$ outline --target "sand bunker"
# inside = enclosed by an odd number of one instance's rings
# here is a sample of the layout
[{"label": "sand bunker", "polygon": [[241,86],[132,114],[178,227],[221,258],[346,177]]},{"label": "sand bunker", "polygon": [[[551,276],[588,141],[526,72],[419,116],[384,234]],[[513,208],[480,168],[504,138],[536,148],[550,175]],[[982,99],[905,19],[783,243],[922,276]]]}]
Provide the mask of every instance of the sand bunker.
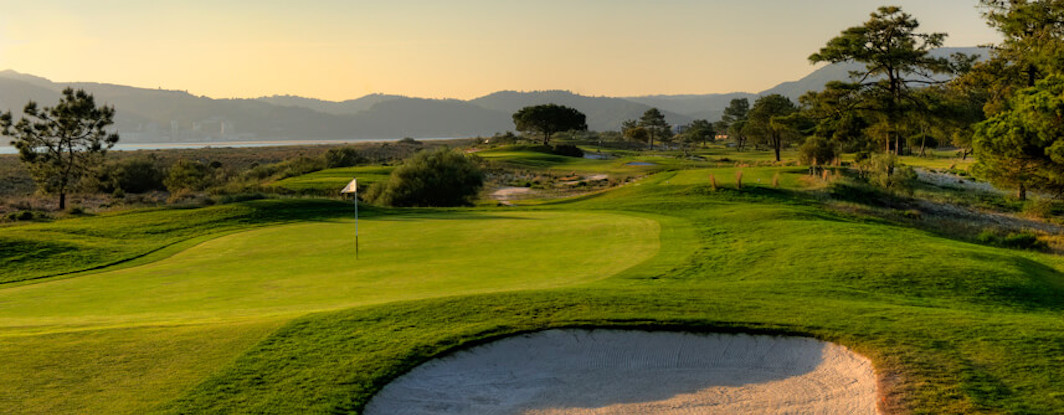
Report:
[{"label": "sand bunker", "polygon": [[876,414],[876,385],[870,361],[837,345],[806,338],[740,335],[705,335],[678,333],[605,330],[553,330],[504,339],[426,363],[389,384],[368,403],[366,415],[401,414],[707,414],[730,413]]}]

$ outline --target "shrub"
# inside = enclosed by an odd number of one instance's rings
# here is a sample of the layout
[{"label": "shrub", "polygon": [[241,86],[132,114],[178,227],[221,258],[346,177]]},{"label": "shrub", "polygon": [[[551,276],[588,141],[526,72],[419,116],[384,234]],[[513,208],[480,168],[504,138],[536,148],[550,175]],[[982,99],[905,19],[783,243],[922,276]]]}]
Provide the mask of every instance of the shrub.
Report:
[{"label": "shrub", "polygon": [[176,193],[181,190],[198,191],[204,190],[210,183],[211,174],[209,166],[201,162],[184,159],[180,159],[170,167],[164,182],[167,189],[172,193]]},{"label": "shrub", "polygon": [[35,219],[35,215],[32,211],[24,210],[22,211],[7,213],[6,218],[11,221],[29,221]]},{"label": "shrub", "polygon": [[367,161],[365,157],[360,154],[355,148],[351,147],[330,148],[324,155],[325,168],[351,167]]},{"label": "shrub", "polygon": [[911,195],[913,192],[913,188],[917,181],[918,177],[914,169],[901,163],[896,156],[889,154],[877,154],[872,156],[863,164],[862,168],[866,179],[872,184],[885,189],[895,192],[904,192]]},{"label": "shrub", "polygon": [[829,165],[837,156],[837,151],[836,146],[827,139],[820,137],[813,136],[806,139],[804,143],[799,148],[799,159],[802,164],[807,165],[813,165],[814,163],[820,165]]},{"label": "shrub", "polygon": [[421,146],[423,143],[413,138],[409,137],[405,137],[397,141],[398,144]]},{"label": "shrub", "polygon": [[578,147],[574,145],[570,144],[560,144],[555,146],[551,149],[551,153],[558,155],[581,158],[584,156],[584,151]]},{"label": "shrub", "polygon": [[394,170],[387,181],[374,184],[365,194],[365,199],[372,203],[391,206],[458,206],[471,204],[471,200],[483,186],[484,174],[478,165],[465,155],[447,148],[441,148],[435,151],[421,151],[408,161]]},{"label": "shrub", "polygon": [[120,190],[124,193],[130,193],[137,194],[166,189],[164,182],[166,175],[155,160],[147,158],[140,158],[121,161],[113,166],[110,170],[110,177],[114,185],[114,191]]},{"label": "shrub", "polygon": [[1036,234],[1029,232],[1012,232],[1005,235],[1002,235],[997,232],[988,229],[980,233],[976,239],[981,243],[1016,249],[1026,249],[1043,251],[1048,249],[1048,245],[1045,241],[1039,240]]}]

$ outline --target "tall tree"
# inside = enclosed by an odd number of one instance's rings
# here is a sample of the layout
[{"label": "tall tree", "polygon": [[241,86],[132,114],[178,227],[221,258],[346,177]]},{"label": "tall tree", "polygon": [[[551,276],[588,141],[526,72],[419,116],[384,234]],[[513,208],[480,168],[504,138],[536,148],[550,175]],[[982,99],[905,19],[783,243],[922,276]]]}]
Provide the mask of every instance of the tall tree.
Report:
[{"label": "tall tree", "polygon": [[12,145],[18,150],[21,161],[26,164],[35,181],[42,190],[59,194],[59,209],[66,209],[66,194],[84,177],[99,167],[106,152],[118,142],[120,136],[106,130],[113,122],[115,111],[111,106],[96,106],[93,96],[83,91],[66,88],[57,106],[39,108],[36,102],[30,101],[23,109],[24,116],[15,124],[10,112],[0,114],[0,130],[2,134],[13,138]]},{"label": "tall tree", "polygon": [[663,113],[656,108],[652,108],[643,113],[637,125],[646,131],[650,149],[653,150],[653,144],[655,139],[664,142],[668,140],[672,137],[672,130],[670,124],[668,124]]},{"label": "tall tree", "polygon": [[757,99],[749,112],[748,127],[753,135],[774,149],[776,161],[781,161],[780,155],[784,142],[798,136],[796,115],[798,111],[797,106],[788,98],[778,94],[771,94]]},{"label": "tall tree", "polygon": [[974,146],[978,159],[974,172],[996,184],[1016,189],[1018,198],[1025,201],[1028,190],[1036,190],[1053,194],[1058,197],[1064,194],[1064,116],[1064,74],[1053,74],[1035,83],[1034,87],[1022,89],[1008,103],[1008,109],[999,113],[975,126]]},{"label": "tall tree", "polygon": [[1034,86],[1037,80],[1050,74],[1064,70],[1064,2],[1057,0],[979,0],[988,23],[1003,35],[1004,40],[993,49],[994,58],[1001,60],[1016,68],[1021,77],[1018,81],[1024,86],[1029,87]]},{"label": "tall tree", "polygon": [[649,135],[646,129],[639,125],[638,121],[634,120],[627,120],[622,123],[621,133],[624,138],[631,141],[642,142],[649,142]]},{"label": "tall tree", "polygon": [[704,148],[707,141],[711,141],[715,139],[716,131],[714,124],[704,119],[698,119],[691,122],[684,131],[685,141],[693,143],[701,143]]},{"label": "tall tree", "polygon": [[826,139],[841,148],[845,148],[849,151],[864,151],[871,150],[879,145],[870,143],[865,132],[870,126],[872,122],[867,111],[863,109],[856,91],[860,89],[857,85],[836,81],[827,83],[823,91],[811,91],[800,97],[803,116],[813,122],[812,135]]},{"label": "tall tree", "polygon": [[744,147],[746,143],[746,126],[750,104],[748,98],[737,98],[731,100],[728,106],[724,109],[721,121],[722,126],[721,130],[727,131],[728,135],[735,140],[737,149],[741,151]]},{"label": "tall tree", "polygon": [[890,152],[892,141],[896,152],[901,143],[899,128],[905,113],[913,108],[912,87],[941,83],[933,78],[934,74],[954,72],[971,62],[973,58],[957,55],[952,63],[950,59],[932,57],[929,52],[933,49],[942,46],[946,33],[918,33],[919,22],[897,7],[880,7],[864,25],[847,28],[838,36],[832,39],[817,53],[812,54],[809,58],[812,63],[827,62],[833,63],[852,62],[864,64],[865,70],[853,73],[858,90],[870,109],[874,109],[882,116],[876,129],[883,136],[885,152]]},{"label": "tall tree", "polygon": [[523,132],[543,134],[543,145],[548,145],[552,134],[559,132],[575,130],[584,131],[588,129],[586,122],[586,116],[578,110],[569,107],[552,104],[525,107],[513,114],[512,118],[516,129]]}]

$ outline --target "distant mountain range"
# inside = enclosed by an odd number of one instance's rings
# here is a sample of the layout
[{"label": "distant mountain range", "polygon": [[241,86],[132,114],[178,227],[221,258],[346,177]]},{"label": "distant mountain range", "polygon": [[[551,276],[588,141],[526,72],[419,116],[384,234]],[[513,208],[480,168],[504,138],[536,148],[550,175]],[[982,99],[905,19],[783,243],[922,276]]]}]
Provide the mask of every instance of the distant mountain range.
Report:
[{"label": "distant mountain range", "polygon": [[[847,79],[850,71],[860,69],[857,65],[835,64],[820,68],[800,80],[783,83],[763,92],[693,95],[667,95],[632,97],[588,97],[565,91],[542,91],[528,92],[502,91],[467,101],[451,99],[424,99],[393,95],[373,94],[356,99],[338,102],[293,96],[276,96],[253,99],[215,99],[191,95],[186,92],[95,83],[58,83],[42,78],[9,70],[0,72],[0,111],[11,110],[17,114],[30,99],[47,106],[58,101],[62,89],[69,86],[84,89],[94,95],[97,102],[116,106],[116,127],[124,142],[200,142],[250,140],[343,140],[486,136],[513,129],[511,114],[526,106],[552,103],[574,107],[587,115],[589,127],[594,130],[617,130],[624,120],[637,118],[650,107],[660,108],[672,125],[682,125],[697,119],[717,120],[732,98],[747,98],[753,101],[759,96],[778,93],[795,100],[807,91],[820,89],[829,81]],[[977,48],[942,48],[935,55],[947,55],[957,52],[985,55],[985,51]]]}]

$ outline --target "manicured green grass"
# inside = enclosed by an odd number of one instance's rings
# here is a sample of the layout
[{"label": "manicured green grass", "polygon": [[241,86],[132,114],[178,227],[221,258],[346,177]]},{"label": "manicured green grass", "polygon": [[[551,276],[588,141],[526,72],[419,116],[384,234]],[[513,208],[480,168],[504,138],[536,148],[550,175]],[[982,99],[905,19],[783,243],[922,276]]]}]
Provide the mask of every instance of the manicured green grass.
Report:
[{"label": "manicured green grass", "polygon": [[[219,368],[287,320],[311,312],[423,298],[558,287],[591,282],[625,270],[651,259],[658,251],[660,225],[650,217],[597,212],[551,211],[501,212],[451,211],[412,211],[361,219],[361,257],[354,259],[353,220],[324,219],[224,234],[153,262],[43,282],[0,286],[0,358],[17,360],[0,372],[0,384],[9,385],[0,395],[0,412],[37,413],[76,412],[88,407],[95,413],[141,413],[172,398]],[[197,210],[184,210],[185,215],[196,216]],[[622,258],[612,254],[629,250]],[[159,212],[139,212],[150,217]],[[50,226],[63,228],[63,221]]]},{"label": "manicured green grass", "polygon": [[[236,413],[357,413],[382,385],[420,363],[453,350],[506,335],[555,327],[627,327],[645,329],[763,332],[808,335],[843,344],[872,358],[881,376],[887,409],[904,413],[1064,413],[1064,260],[1057,256],[976,245],[876,219],[841,214],[825,208],[813,189],[822,185],[801,167],[771,166],[761,154],[711,148],[704,153],[735,162],[695,162],[665,157],[647,172],[661,173],[607,192],[543,204],[534,209],[372,210],[363,224],[363,258],[351,259],[351,221],[343,214],[325,213],[331,202],[278,201],[223,207],[242,211],[210,221],[192,216],[212,210],[185,211],[194,236],[149,238],[151,228],[166,236],[181,226],[157,224],[168,211],[131,213],[124,221],[106,216],[23,227],[0,228],[0,238],[17,231],[20,244],[47,243],[89,228],[101,242],[125,235],[159,245],[171,240],[198,242],[116,268],[29,284],[0,286],[0,357],[19,359],[13,372],[0,371],[0,384],[11,385],[0,397],[0,410],[44,413],[84,407],[96,412]],[[628,171],[627,159],[589,160],[487,152],[502,162],[528,162],[528,168],[603,172]],[[77,267],[47,258],[24,260],[43,275]],[[177,361],[172,380],[149,363]],[[185,347],[201,351],[201,357],[178,356]],[[141,376],[150,386],[125,392]],[[734,186],[736,170],[743,170],[744,189]],[[301,202],[323,207],[298,213]],[[709,173],[719,178],[716,191],[709,184]],[[71,375],[50,384],[56,373]],[[779,189],[770,185],[779,173]]]},{"label": "manicured green grass", "polygon": [[[355,260],[353,220],[314,222],[271,227],[218,237],[159,261],[118,270],[0,290],[0,335],[13,326],[17,332],[62,330],[66,326],[120,325],[234,319],[250,315],[292,315],[313,311],[437,296],[562,286],[608,277],[654,256],[658,246],[658,224],[653,220],[609,213],[555,212],[449,212],[419,215],[397,215],[361,220],[361,257]],[[612,254],[623,250],[626,254],[618,258]]]},{"label": "manicured green grass", "polygon": [[336,194],[348,183],[354,178],[358,179],[360,186],[365,187],[377,182],[386,181],[394,168],[394,166],[359,166],[328,169],[299,176],[287,178],[276,182],[272,186],[297,192],[307,192],[325,194],[329,192]]},{"label": "manicured green grass", "polygon": [[229,365],[246,349],[261,341],[287,321],[282,319],[258,319],[222,324],[190,325],[105,329],[37,335],[0,336],[0,361],[4,362],[0,377],[0,413],[25,414],[143,414],[161,402],[175,399],[221,367]]},{"label": "manicured green grass", "polygon": [[[195,209],[155,209],[126,211],[64,220],[52,223],[40,223],[0,226],[0,284],[60,275],[118,264],[140,263],[164,257],[220,233],[295,221],[317,220],[353,216],[353,206],[341,202],[321,200],[262,200],[249,202]],[[363,212],[372,216],[374,210]]]}]

